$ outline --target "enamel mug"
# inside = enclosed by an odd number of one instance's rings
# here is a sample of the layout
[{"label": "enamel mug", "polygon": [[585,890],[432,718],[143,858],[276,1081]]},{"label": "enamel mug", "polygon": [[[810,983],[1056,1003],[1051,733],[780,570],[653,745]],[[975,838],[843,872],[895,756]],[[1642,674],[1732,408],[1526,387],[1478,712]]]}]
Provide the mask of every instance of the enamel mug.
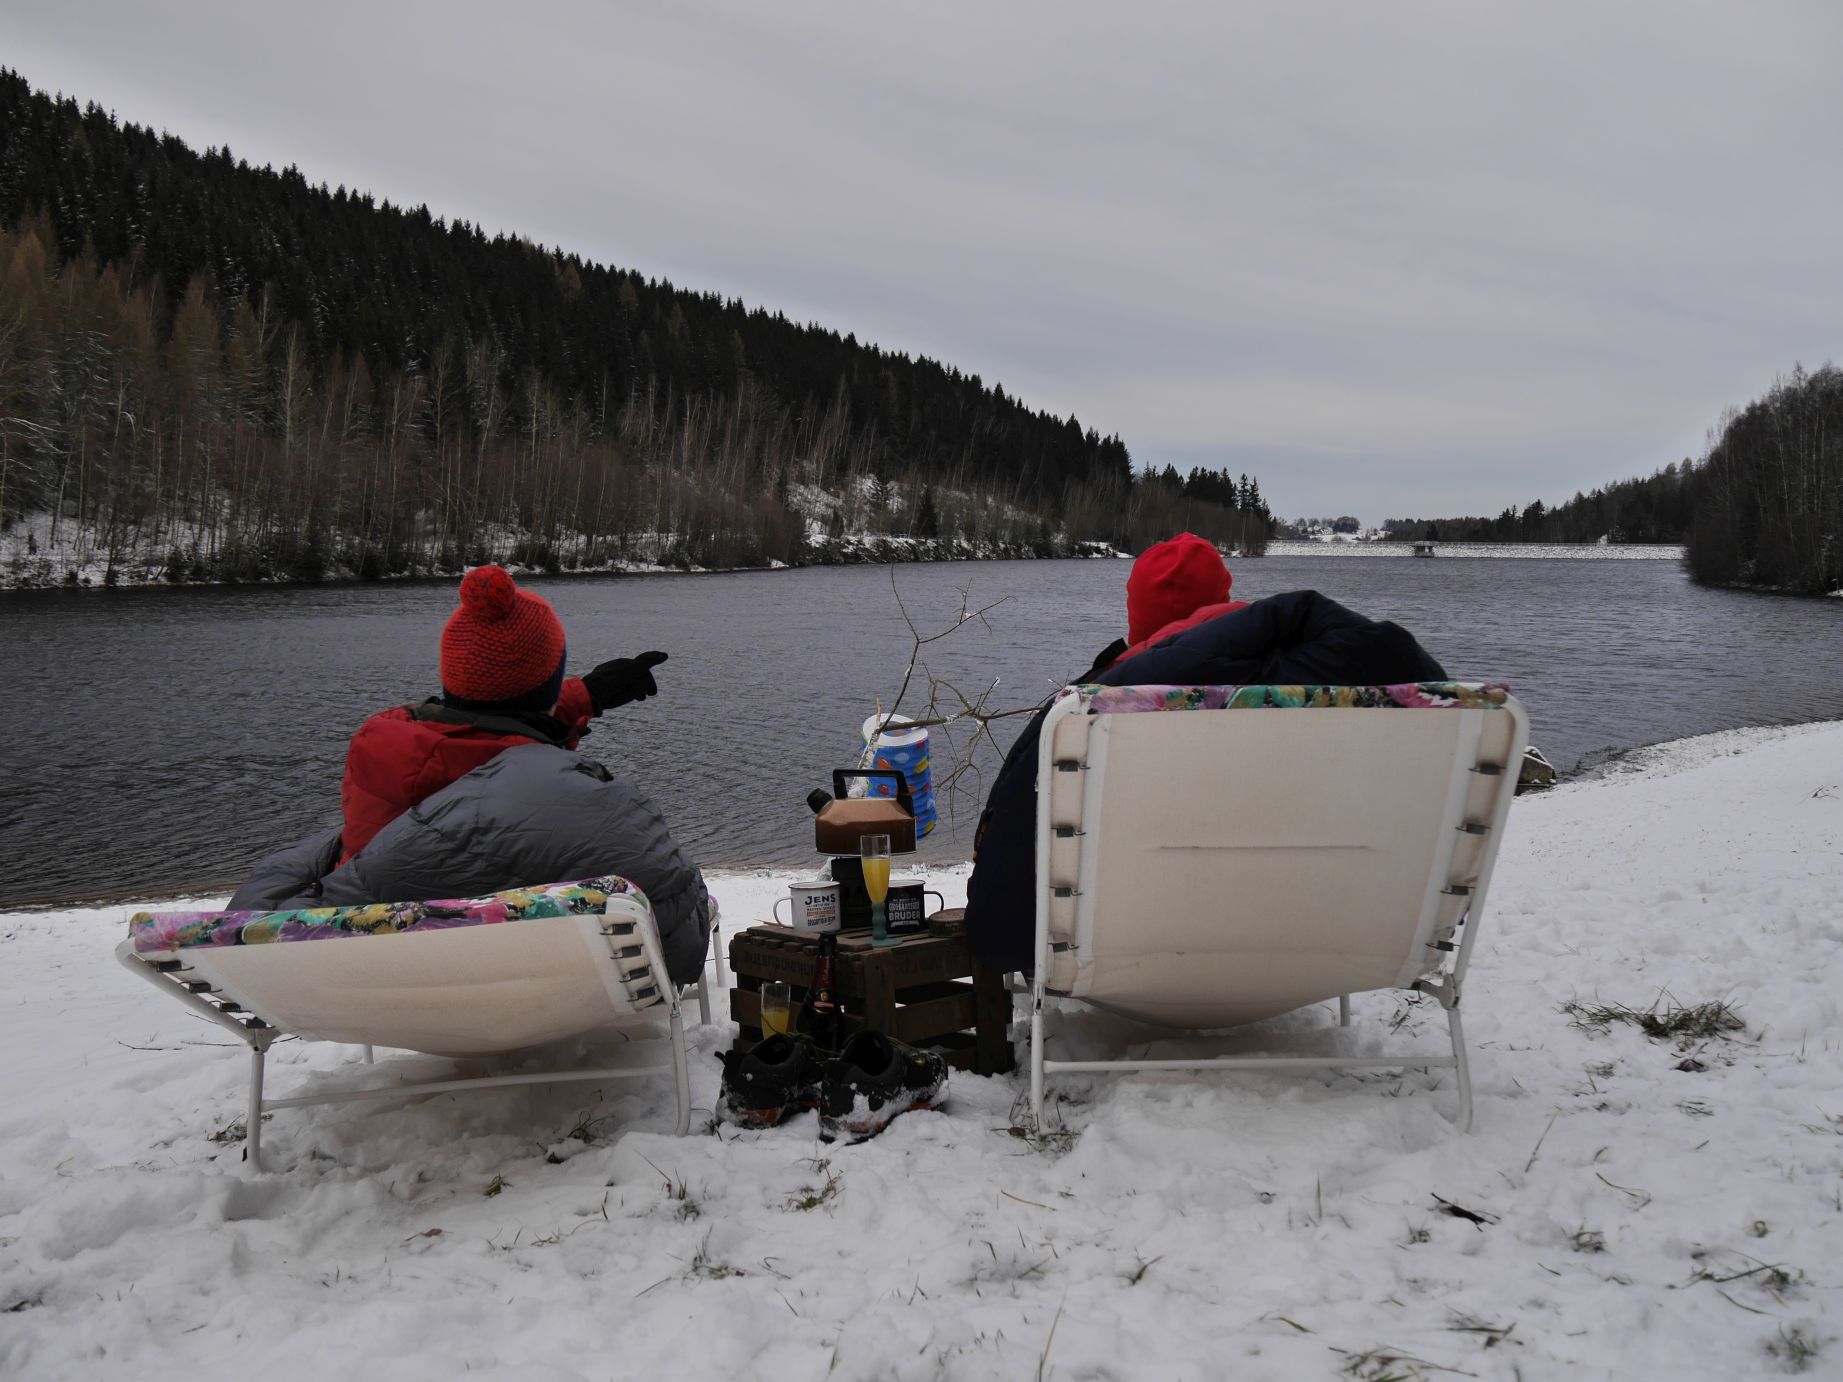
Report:
[{"label": "enamel mug", "polygon": [[839,931],[841,924],[841,914],[838,882],[829,880],[800,881],[790,885],[787,898],[775,899],[773,911],[776,922],[783,921],[779,909],[784,901],[790,905],[789,919],[782,923],[797,931],[816,933]]},{"label": "enamel mug", "polygon": [[926,896],[931,896],[944,906],[943,894],[926,888],[920,879],[908,878],[893,878],[889,887],[886,903],[886,926],[890,934],[919,934],[926,930]]}]

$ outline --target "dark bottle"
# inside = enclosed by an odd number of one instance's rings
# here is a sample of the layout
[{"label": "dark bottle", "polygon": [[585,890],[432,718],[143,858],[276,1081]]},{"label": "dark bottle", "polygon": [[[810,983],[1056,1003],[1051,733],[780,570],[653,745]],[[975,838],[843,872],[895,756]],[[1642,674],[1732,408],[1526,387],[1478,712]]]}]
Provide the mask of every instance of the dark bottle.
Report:
[{"label": "dark bottle", "polygon": [[823,1051],[837,1051],[841,1043],[841,1014],[835,997],[836,937],[829,932],[819,935],[816,964],[807,1000],[802,1009],[801,1030]]}]

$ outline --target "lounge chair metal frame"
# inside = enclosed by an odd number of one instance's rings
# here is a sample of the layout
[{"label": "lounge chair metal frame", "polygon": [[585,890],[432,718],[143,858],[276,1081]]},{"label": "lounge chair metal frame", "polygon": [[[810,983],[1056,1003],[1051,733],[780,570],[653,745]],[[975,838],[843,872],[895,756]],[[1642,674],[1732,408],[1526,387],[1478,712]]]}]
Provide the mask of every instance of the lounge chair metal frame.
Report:
[{"label": "lounge chair metal frame", "polygon": [[[1068,923],[1095,865],[1084,872],[1066,851],[1053,869],[1052,850],[1093,848],[1085,838],[1106,829],[1099,805],[1102,772],[1090,773],[1086,735],[1079,758],[1059,747],[1058,725],[1074,716],[1089,715],[1096,727],[1109,715],[1090,709],[1090,696],[1100,688],[1066,688],[1042,724],[1038,764],[1034,971],[1030,986],[1030,1111],[1033,1127],[1042,1127],[1045,1077],[1056,1073],[1198,1069],[1289,1071],[1362,1068],[1450,1068],[1455,1071],[1458,1100],[1455,1123],[1469,1132],[1474,1114],[1471,1076],[1461,1015],[1461,994],[1528,735],[1527,715],[1520,703],[1497,688],[1445,686],[1448,690],[1496,692],[1490,708],[1348,708],[1338,705],[1200,711],[1241,733],[1258,734],[1274,715],[1369,716],[1380,727],[1404,714],[1463,716],[1446,777],[1440,841],[1433,846],[1416,945],[1426,947],[1423,961],[1410,960],[1393,987],[1432,997],[1446,1013],[1451,1055],[1246,1055],[1171,1059],[1059,1060],[1046,1056],[1045,1003],[1050,996],[1081,998],[1083,994],[1050,986],[1056,960],[1080,960]],[[1350,994],[1333,992],[1313,1002],[1338,997],[1339,1027],[1350,1024]],[[1112,688],[1167,696],[1203,688]],[[1055,783],[1077,773],[1073,794],[1055,794]],[[1484,716],[1509,716],[1508,735],[1500,722],[1485,733]],[[1198,715],[1156,715],[1172,728]],[[1276,688],[1287,692],[1326,691],[1334,696],[1341,688]],[[1221,1030],[1225,1024],[1184,1026],[1189,1031]],[[1234,842],[1221,840],[1218,846],[1226,857]],[[1371,695],[1410,688],[1375,688]],[[1051,915],[1059,908],[1062,926]]]},{"label": "lounge chair metal frame", "polygon": [[[665,1007],[670,1051],[667,1063],[583,1068],[410,1082],[276,1098],[265,1095],[265,1058],[275,1041],[295,1034],[268,1020],[235,993],[232,985],[206,978],[194,959],[212,951],[137,952],[132,937],[117,945],[115,955],[125,968],[236,1036],[250,1051],[245,1140],[247,1164],[252,1173],[261,1172],[261,1128],[263,1115],[276,1110],[342,1102],[402,1098],[515,1086],[673,1075],[677,1104],[676,1135],[686,1135],[692,1111],[681,999],[694,993],[703,1026],[711,1023],[710,976],[702,968],[697,982],[679,988],[664,980],[667,970],[651,907],[627,894],[610,894],[602,912],[544,920],[571,924],[583,935],[585,962],[599,967],[611,991],[621,987],[647,1004]],[[719,988],[726,985],[718,927],[712,922],[711,937]],[[616,962],[638,942],[645,967],[620,969]],[[375,1063],[372,1045],[362,1045],[366,1065]],[[351,939],[313,943],[351,945]],[[611,1017],[610,1027],[632,1025]]]}]

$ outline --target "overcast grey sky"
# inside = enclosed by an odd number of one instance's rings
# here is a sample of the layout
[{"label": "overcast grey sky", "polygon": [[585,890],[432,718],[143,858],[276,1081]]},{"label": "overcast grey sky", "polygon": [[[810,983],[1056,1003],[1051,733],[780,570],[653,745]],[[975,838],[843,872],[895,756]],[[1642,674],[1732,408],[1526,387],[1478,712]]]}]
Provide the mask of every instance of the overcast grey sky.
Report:
[{"label": "overcast grey sky", "polygon": [[1723,407],[1757,396],[1779,371],[1836,358],[1843,315],[1843,5],[1827,0],[1481,3],[955,4],[291,4],[0,0],[0,60],[30,79],[185,139],[536,239],[958,364],[1042,407],[1125,437],[1137,461],[1250,470],[1279,514],[1440,515],[1548,502],[1700,452]]}]

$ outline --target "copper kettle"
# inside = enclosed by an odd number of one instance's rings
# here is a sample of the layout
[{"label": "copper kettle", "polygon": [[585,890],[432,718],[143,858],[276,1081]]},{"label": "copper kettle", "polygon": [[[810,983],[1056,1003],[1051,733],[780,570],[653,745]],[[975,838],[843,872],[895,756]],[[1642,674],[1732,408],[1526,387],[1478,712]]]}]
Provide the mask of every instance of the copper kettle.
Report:
[{"label": "copper kettle", "polygon": [[[901,772],[885,770],[833,770],[833,797],[816,788],[808,797],[808,804],[815,812],[815,850],[824,855],[858,855],[862,835],[888,834],[892,853],[909,853],[915,850],[916,836],[913,802],[906,778]],[[848,798],[846,784],[849,779],[888,779],[895,784],[895,798],[880,796]]]}]

